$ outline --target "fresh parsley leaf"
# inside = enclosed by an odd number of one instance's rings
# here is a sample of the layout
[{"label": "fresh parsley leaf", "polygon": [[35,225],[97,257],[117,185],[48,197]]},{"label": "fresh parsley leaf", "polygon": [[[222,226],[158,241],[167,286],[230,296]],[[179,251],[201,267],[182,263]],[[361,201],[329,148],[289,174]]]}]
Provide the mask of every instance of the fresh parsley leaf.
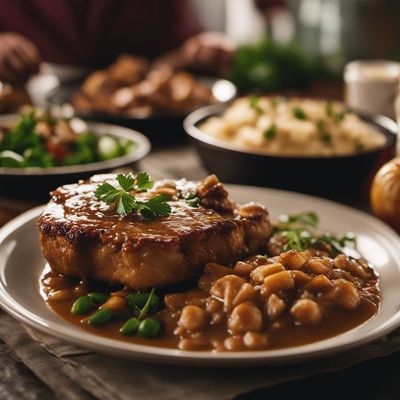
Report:
[{"label": "fresh parsley leaf", "polygon": [[336,255],[344,252],[345,247],[348,247],[348,245],[355,247],[356,245],[356,238],[354,234],[352,233],[348,233],[344,235],[337,237],[334,236],[326,233],[327,234],[322,235],[318,240],[327,244],[330,245],[333,251]]},{"label": "fresh parsley leaf", "polygon": [[103,200],[103,196],[104,196],[109,192],[115,189],[113,185],[112,185],[107,182],[102,183],[104,184],[99,185],[96,189],[95,194],[98,199]]},{"label": "fresh parsley leaf", "polygon": [[117,177],[117,180],[122,189],[128,192],[132,191],[134,188],[134,184],[135,180],[133,176],[130,174],[125,175],[121,174],[120,173]]},{"label": "fresh parsley leaf", "polygon": [[259,115],[264,113],[263,109],[260,107],[259,102],[259,97],[255,95],[252,95],[250,98],[250,107],[255,110],[258,115],[259,113]]},{"label": "fresh parsley leaf", "polygon": [[286,237],[286,243],[283,248],[283,251],[293,250],[302,251],[308,248],[318,248],[323,243],[329,245],[334,255],[344,253],[347,247],[356,245],[356,237],[352,232],[341,236],[335,236],[328,233],[320,234],[315,231],[319,221],[318,215],[313,212],[305,212],[288,216],[284,215],[279,218],[279,222],[274,226],[274,236],[278,235]]},{"label": "fresh parsley leaf", "polygon": [[318,215],[314,212],[301,212],[303,213],[294,214],[289,216],[288,218],[288,222],[291,223],[297,222],[301,222],[312,227],[316,227],[319,223],[319,219]]},{"label": "fresh parsley leaf", "polygon": [[303,245],[301,240],[300,233],[296,231],[285,231],[284,234],[285,235],[287,239],[287,243],[284,247],[285,252],[286,251],[291,250],[301,251],[304,249],[304,245]]},{"label": "fresh parsley leaf", "polygon": [[150,199],[146,202],[139,202],[139,212],[144,218],[149,219],[158,216],[168,216],[171,212],[171,208],[167,201],[169,198],[169,196],[159,194],[154,197]]},{"label": "fresh parsley leaf", "polygon": [[117,213],[122,216],[124,216],[130,213],[137,208],[137,203],[134,197],[127,193],[124,193],[117,197],[119,197],[117,207]]},{"label": "fresh parsley leaf", "polygon": [[280,231],[285,230],[301,229],[314,228],[318,225],[319,221],[318,215],[314,212],[303,212],[297,214],[287,215],[283,215],[279,218],[279,222],[276,225],[275,229]]},{"label": "fresh parsley leaf", "polygon": [[150,178],[150,177],[147,172],[141,172],[136,176],[135,185],[135,189],[140,192],[149,190],[153,187],[154,183]]},{"label": "fresh parsley leaf", "polygon": [[277,127],[275,123],[273,123],[269,128],[265,130],[264,134],[264,138],[267,140],[271,140],[275,138],[277,134]]},{"label": "fresh parsley leaf", "polygon": [[293,112],[293,116],[298,119],[303,120],[307,119],[306,112],[305,114],[304,110],[298,107],[296,107],[291,111]]},{"label": "fresh parsley leaf", "polygon": [[130,174],[124,175],[121,174],[116,177],[120,187],[118,188],[107,182],[102,183],[95,189],[95,197],[109,205],[114,205],[118,214],[124,216],[133,212],[138,212],[144,219],[150,219],[169,215],[171,211],[171,208],[167,201],[169,200],[169,196],[159,194],[146,201],[137,200],[132,191],[138,188],[137,190],[142,192],[148,190],[144,188],[154,185],[147,173],[142,173],[142,176],[139,181]]}]

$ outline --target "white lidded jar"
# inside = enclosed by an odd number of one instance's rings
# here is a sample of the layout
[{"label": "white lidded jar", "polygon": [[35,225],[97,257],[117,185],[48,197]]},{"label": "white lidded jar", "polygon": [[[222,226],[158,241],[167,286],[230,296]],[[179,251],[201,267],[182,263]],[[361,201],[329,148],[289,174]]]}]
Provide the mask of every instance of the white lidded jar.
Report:
[{"label": "white lidded jar", "polygon": [[374,114],[383,114],[395,120],[395,109],[394,105],[396,96],[396,90],[400,74],[400,63],[392,61],[380,60],[359,60],[348,63],[344,72],[345,90],[345,101],[353,110],[363,112]]}]

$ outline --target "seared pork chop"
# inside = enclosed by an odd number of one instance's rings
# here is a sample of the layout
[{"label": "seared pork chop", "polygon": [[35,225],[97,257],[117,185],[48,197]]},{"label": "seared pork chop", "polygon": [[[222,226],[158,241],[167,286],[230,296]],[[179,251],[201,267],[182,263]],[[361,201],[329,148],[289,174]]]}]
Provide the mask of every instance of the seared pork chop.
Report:
[{"label": "seared pork chop", "polygon": [[[180,283],[200,276],[206,263],[213,262],[228,264],[262,249],[271,233],[271,227],[266,209],[262,206],[251,203],[243,206],[238,206],[230,200],[223,186],[213,174],[198,184],[184,180],[172,181],[158,181],[150,191],[136,194],[137,199],[147,199],[159,193],[167,193],[172,195],[170,202],[172,213],[168,216],[146,220],[136,214],[130,214],[124,217],[119,216],[113,208],[96,198],[94,192],[98,185],[106,181],[116,185],[115,175],[97,175],[86,181],[63,186],[52,192],[52,198],[40,217],[38,223],[42,251],[53,271],[69,276],[80,277],[86,280],[96,280],[112,284],[118,283],[136,289]],[[200,199],[198,206],[194,206],[184,198],[193,193]]]}]

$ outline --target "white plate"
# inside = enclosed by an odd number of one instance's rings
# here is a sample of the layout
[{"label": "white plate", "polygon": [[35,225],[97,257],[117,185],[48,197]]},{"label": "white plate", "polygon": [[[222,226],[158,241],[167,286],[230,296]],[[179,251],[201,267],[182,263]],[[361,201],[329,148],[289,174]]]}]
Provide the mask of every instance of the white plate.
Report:
[{"label": "white plate", "polygon": [[333,232],[341,233],[352,231],[357,234],[359,250],[376,268],[380,275],[380,285],[382,293],[381,307],[375,316],[360,326],[334,337],[307,345],[275,350],[219,353],[182,351],[155,347],[150,345],[138,345],[101,337],[83,330],[63,320],[47,308],[39,293],[38,280],[45,261],[39,249],[36,219],[40,212],[40,208],[33,209],[15,219],[0,230],[0,305],[8,312],[19,320],[50,335],[63,339],[98,352],[136,359],[164,363],[203,366],[235,366],[288,363],[325,356],[352,348],[381,337],[400,325],[400,238],[389,227],[372,217],[348,207],[310,196],[275,190],[233,185],[228,187],[233,199],[239,202],[254,200],[265,204],[269,209],[273,218],[281,214],[312,210],[318,213],[321,219],[321,228]]}]

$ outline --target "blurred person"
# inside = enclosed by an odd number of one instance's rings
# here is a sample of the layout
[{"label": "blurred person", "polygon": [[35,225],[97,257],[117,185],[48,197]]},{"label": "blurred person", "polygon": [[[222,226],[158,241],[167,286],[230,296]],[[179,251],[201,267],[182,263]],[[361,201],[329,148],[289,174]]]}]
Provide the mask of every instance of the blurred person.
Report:
[{"label": "blurred person", "polygon": [[189,0],[51,0],[0,0],[0,80],[16,84],[24,83],[29,77],[38,71],[42,61],[53,64],[94,69],[103,67],[114,61],[122,52],[145,57],[154,61],[156,66],[166,64],[175,69],[187,68],[197,72],[224,74],[234,56],[234,47],[222,33],[203,31]]}]

